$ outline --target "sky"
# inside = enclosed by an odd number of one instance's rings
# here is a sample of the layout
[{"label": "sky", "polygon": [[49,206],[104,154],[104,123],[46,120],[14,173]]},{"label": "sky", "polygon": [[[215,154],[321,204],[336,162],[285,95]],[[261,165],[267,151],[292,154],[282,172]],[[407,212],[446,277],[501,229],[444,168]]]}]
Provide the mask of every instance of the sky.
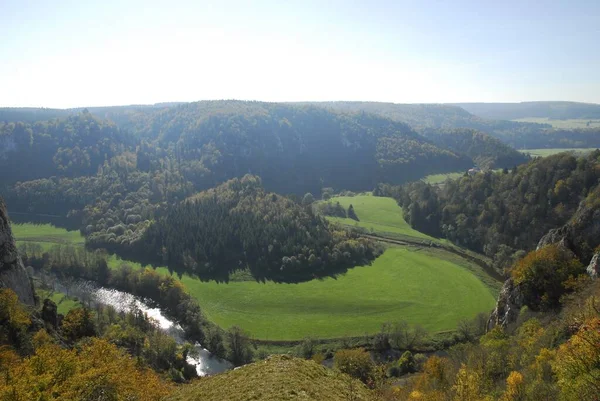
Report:
[{"label": "sky", "polygon": [[444,1],[375,0],[365,1],[339,0],[167,1],[107,0],[93,1],[0,0],[0,106],[60,108],[224,99],[275,101],[312,101],[353,100],[404,103],[511,102],[543,100],[563,100],[600,103],[600,0],[462,0]]}]

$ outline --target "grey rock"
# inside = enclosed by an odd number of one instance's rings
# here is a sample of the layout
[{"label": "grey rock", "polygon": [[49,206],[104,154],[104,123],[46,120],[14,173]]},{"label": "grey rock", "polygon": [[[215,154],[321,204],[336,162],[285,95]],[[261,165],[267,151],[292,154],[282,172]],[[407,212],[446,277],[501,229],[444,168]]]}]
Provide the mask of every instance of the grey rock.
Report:
[{"label": "grey rock", "polygon": [[594,279],[598,278],[600,275],[600,252],[594,255],[591,260],[586,270],[589,275]]},{"label": "grey rock", "polygon": [[511,277],[505,281],[498,298],[497,304],[488,321],[488,330],[489,330],[496,326],[500,326],[504,328],[512,322],[516,321],[521,309],[524,305],[524,298],[519,286],[515,285]]},{"label": "grey rock", "polygon": [[31,306],[35,304],[35,292],[30,278],[19,256],[12,233],[8,216],[4,202],[0,197],[0,288],[10,288],[16,293],[20,301]]},{"label": "grey rock", "polygon": [[58,320],[57,307],[56,303],[49,299],[44,299],[41,315],[43,321],[50,325],[55,329],[58,327]]}]

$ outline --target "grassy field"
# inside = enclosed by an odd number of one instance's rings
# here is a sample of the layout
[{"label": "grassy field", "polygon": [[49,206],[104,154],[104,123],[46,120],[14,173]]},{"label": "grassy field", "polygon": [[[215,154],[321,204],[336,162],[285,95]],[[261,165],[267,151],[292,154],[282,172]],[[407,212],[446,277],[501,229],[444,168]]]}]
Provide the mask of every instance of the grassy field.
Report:
[{"label": "grassy field", "polygon": [[358,267],[352,269],[342,276],[296,284],[259,283],[251,281],[223,284],[201,281],[187,277],[182,278],[183,283],[199,301],[209,319],[224,327],[236,324],[248,331],[253,337],[268,340],[294,340],[309,336],[321,338],[334,338],[346,336],[357,336],[378,331],[383,323],[404,320],[411,324],[419,324],[432,332],[436,332],[455,329],[458,320],[475,316],[478,312],[487,312],[492,309],[495,301],[491,290],[467,269],[454,262],[444,259],[444,253],[405,247],[391,247],[370,266]]},{"label": "grassy field", "polygon": [[563,120],[544,118],[524,118],[513,120],[519,122],[526,122],[546,124],[550,124],[553,128],[564,129],[589,128],[596,128],[600,127],[600,120],[596,119],[567,119]]},{"label": "grassy field", "polygon": [[70,310],[82,306],[80,302],[66,296],[66,294],[59,292],[52,292],[39,289],[36,289],[37,294],[40,296],[40,299],[48,298],[55,302],[57,306],[57,312],[60,314],[66,315]]},{"label": "grassy field", "polygon": [[[378,331],[384,322],[406,321],[411,324],[419,324],[432,332],[437,332],[455,329],[458,320],[475,316],[478,312],[488,312],[493,306],[498,287],[478,266],[445,251],[431,248],[403,247],[389,247],[372,265],[357,267],[338,277],[295,284],[260,283],[255,281],[235,281],[228,284],[201,281],[186,275],[180,280],[198,301],[208,318],[224,328],[237,325],[248,331],[254,338],[265,340],[297,340],[309,336],[321,338],[336,338],[346,336],[358,336]],[[37,242],[46,233],[48,240],[60,243],[70,240],[77,245],[83,241],[78,232],[71,232],[50,226],[25,225],[14,225],[13,231],[18,242],[32,239]],[[392,199],[359,196],[351,198],[353,204],[359,205],[356,200],[382,202],[389,207],[399,208]],[[403,221],[397,220],[394,227],[420,236]],[[385,219],[386,227],[393,221],[375,213],[367,213],[371,219]],[[122,262],[113,256],[109,262],[111,267],[116,268]],[[166,268],[159,268],[160,273],[169,274]],[[126,262],[134,266],[141,267],[138,263]]]},{"label": "grassy field", "polygon": [[421,180],[432,185],[442,184],[443,183],[448,179],[454,179],[462,177],[465,173],[463,172],[453,172],[455,173],[451,173],[439,174],[429,175]]},{"label": "grassy field", "polygon": [[434,238],[415,230],[404,220],[402,209],[393,198],[377,197],[370,195],[358,195],[351,197],[332,197],[329,202],[339,202],[342,207],[347,210],[351,203],[359,220],[359,222],[349,218],[343,218],[327,216],[330,221],[334,221],[342,224],[364,228],[376,232],[386,232],[399,234],[420,239],[434,240]]},{"label": "grassy field", "polygon": [[597,148],[552,148],[550,149],[524,149],[519,151],[523,153],[527,153],[534,157],[545,157],[564,152],[571,152],[581,154],[587,153],[595,150]]},{"label": "grassy field", "polygon": [[13,224],[12,227],[13,233],[17,240],[21,240],[39,242],[44,242],[60,244],[77,244],[82,245],[84,244],[84,240],[79,231],[69,231],[57,228],[49,224]]}]

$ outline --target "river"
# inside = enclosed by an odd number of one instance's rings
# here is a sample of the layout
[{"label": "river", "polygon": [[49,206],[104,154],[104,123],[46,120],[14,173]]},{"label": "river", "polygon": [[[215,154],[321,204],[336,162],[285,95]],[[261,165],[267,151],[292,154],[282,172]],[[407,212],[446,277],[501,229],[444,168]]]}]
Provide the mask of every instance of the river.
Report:
[{"label": "river", "polygon": [[[85,302],[90,302],[93,304],[100,304],[114,307],[118,311],[126,312],[136,308],[142,311],[155,320],[157,325],[164,331],[174,338],[179,345],[185,343],[185,333],[181,326],[172,320],[166,317],[160,308],[153,308],[145,301],[129,293],[98,286],[92,282],[81,280],[76,280],[68,283],[56,281],[54,287],[61,292],[67,293],[72,297],[76,297]],[[195,358],[191,357],[187,359],[188,363],[196,366],[196,371],[199,376],[205,376],[223,372],[233,367],[231,363],[214,356],[205,348],[200,344],[196,342],[195,347]]]}]

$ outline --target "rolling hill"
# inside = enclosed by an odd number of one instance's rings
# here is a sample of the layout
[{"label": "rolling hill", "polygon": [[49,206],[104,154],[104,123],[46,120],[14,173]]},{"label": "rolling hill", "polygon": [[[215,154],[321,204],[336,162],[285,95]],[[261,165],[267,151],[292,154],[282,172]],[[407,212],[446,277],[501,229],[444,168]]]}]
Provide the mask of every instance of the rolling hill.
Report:
[{"label": "rolling hill", "polygon": [[538,101],[536,102],[506,103],[457,103],[452,105],[460,107],[469,112],[480,117],[490,119],[512,120],[528,118],[543,118],[563,120],[568,119],[600,119],[600,104],[559,101]]}]

